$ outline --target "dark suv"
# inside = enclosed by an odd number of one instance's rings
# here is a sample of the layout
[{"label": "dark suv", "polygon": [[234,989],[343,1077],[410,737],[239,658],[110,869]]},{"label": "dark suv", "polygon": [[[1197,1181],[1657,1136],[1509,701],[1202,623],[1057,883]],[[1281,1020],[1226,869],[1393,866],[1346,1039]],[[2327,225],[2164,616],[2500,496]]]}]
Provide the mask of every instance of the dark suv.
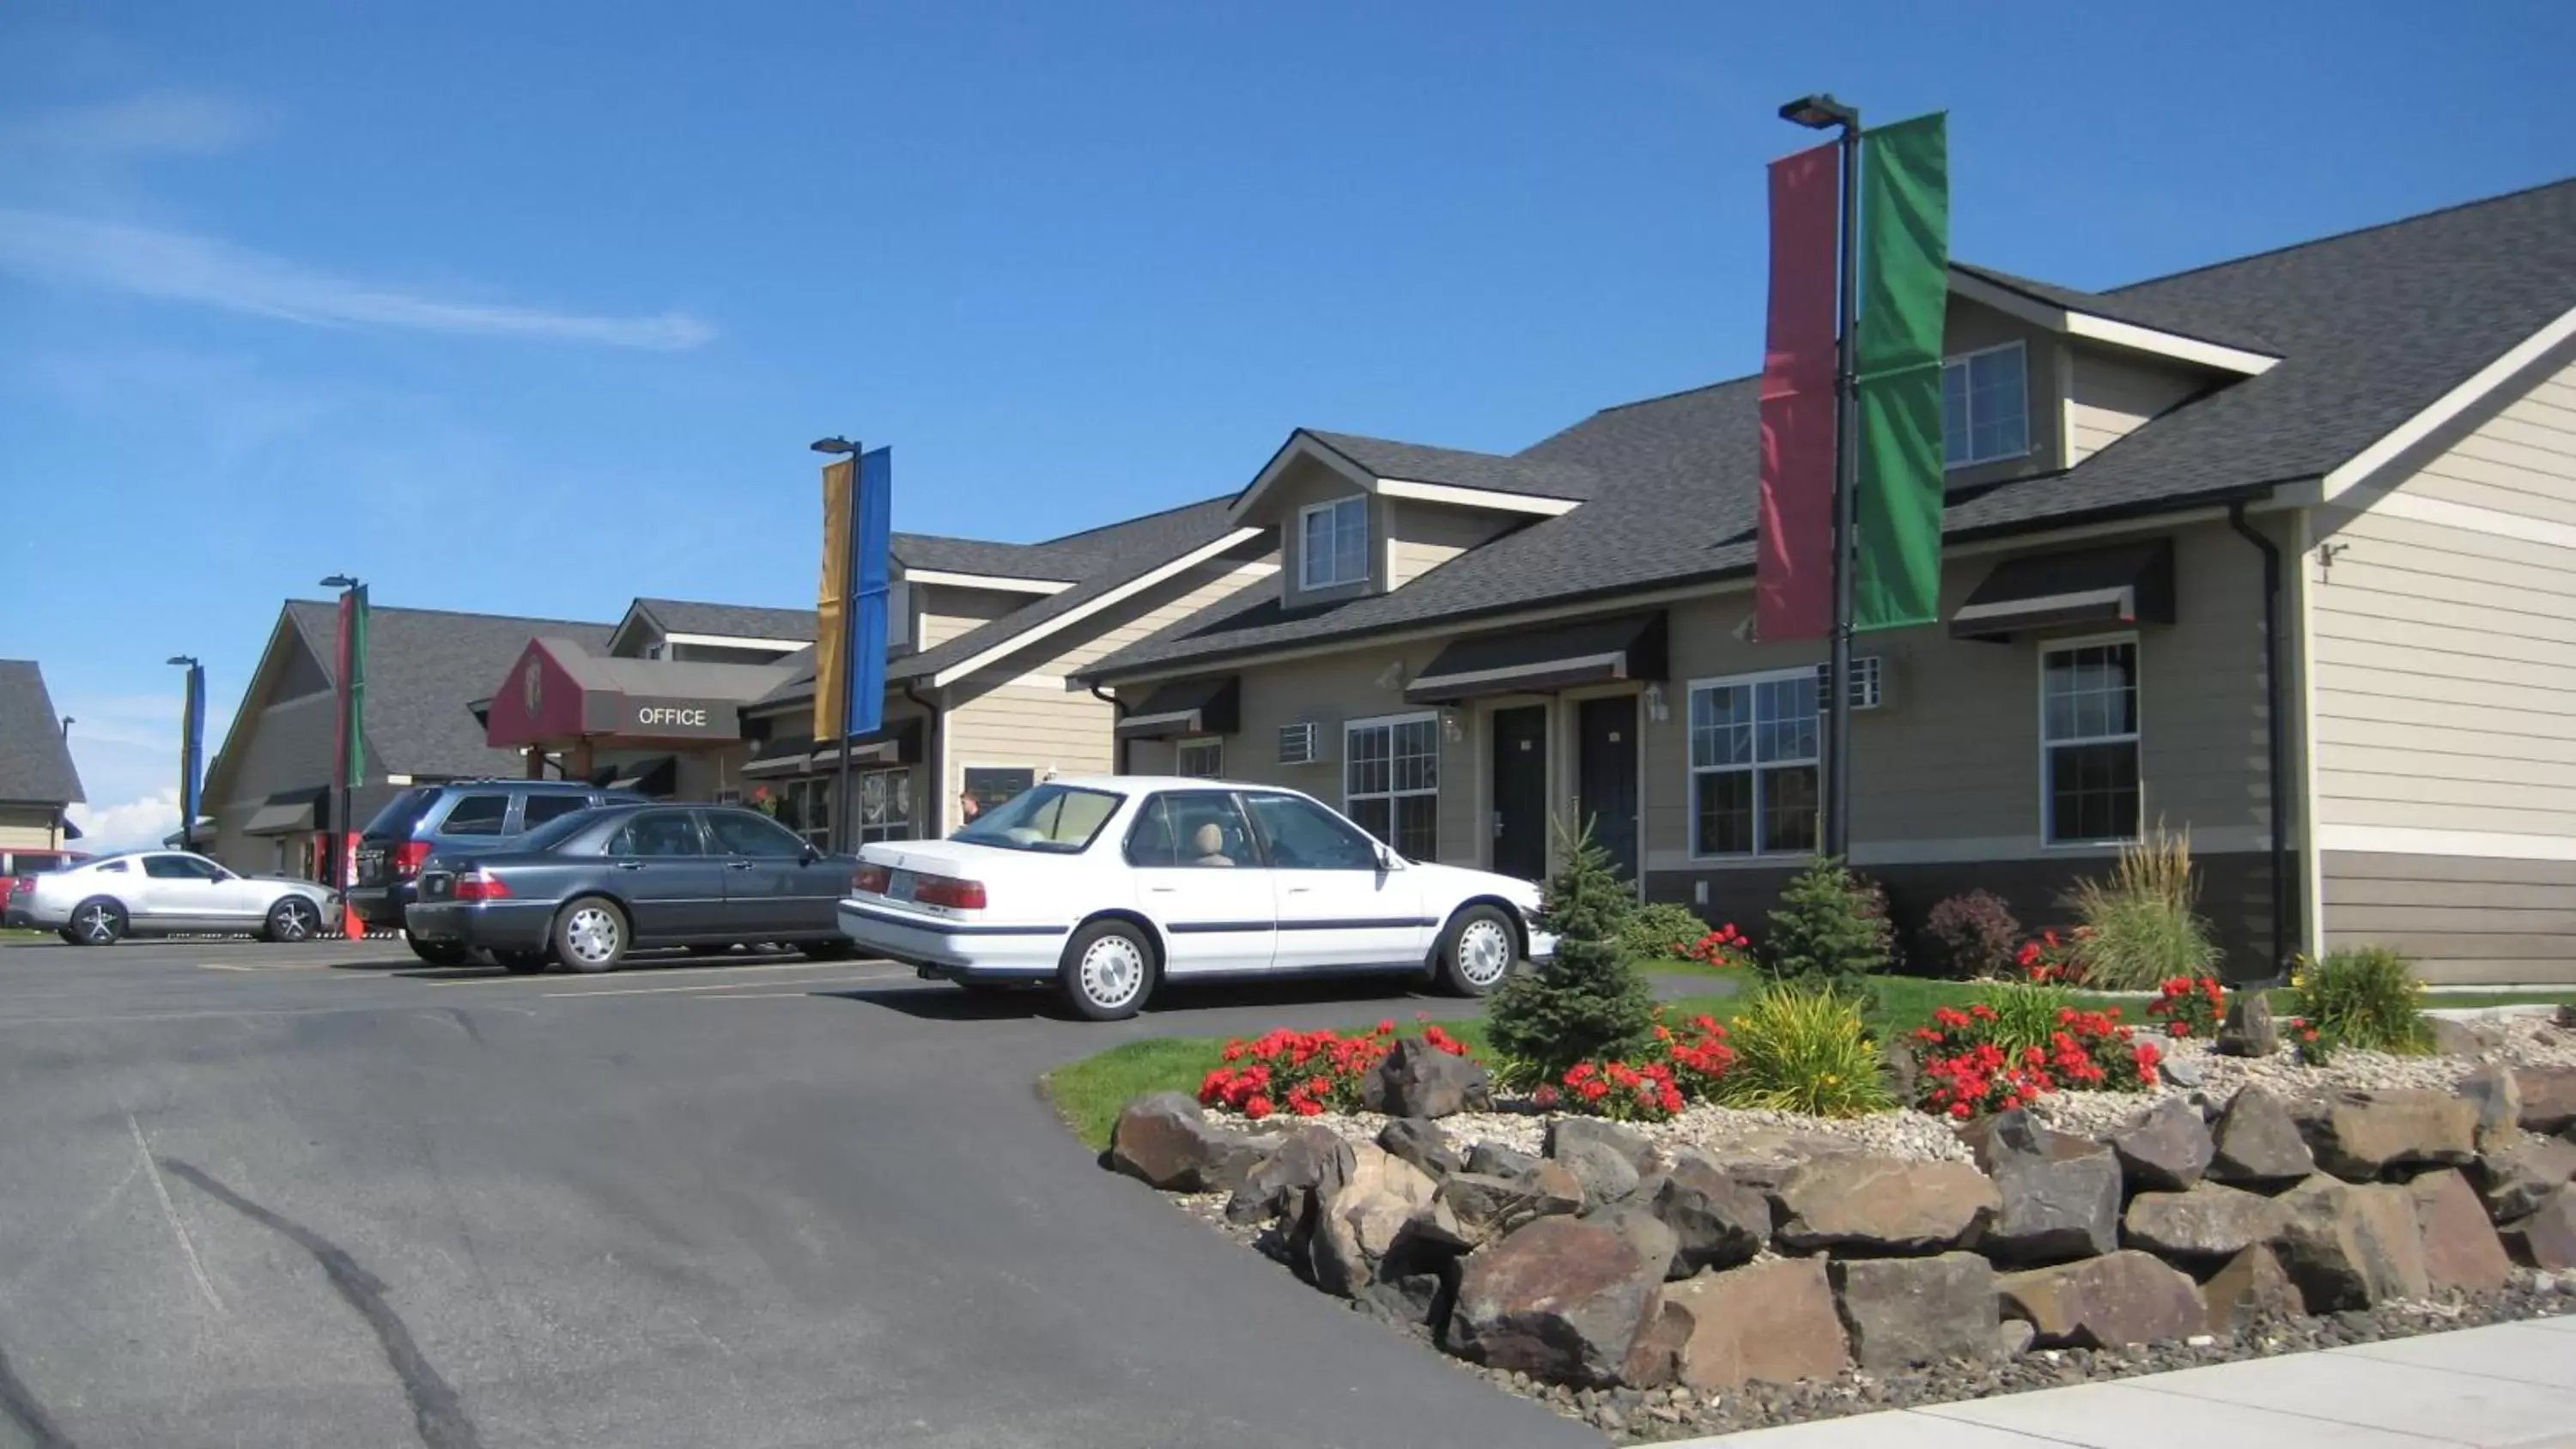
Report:
[{"label": "dark suv", "polygon": [[[551,820],[603,804],[650,803],[640,794],[564,781],[486,779],[417,786],[395,797],[364,827],[358,844],[355,879],[346,893],[347,905],[371,927],[402,928],[419,869],[432,853],[487,849]],[[406,936],[416,954],[436,965],[458,965],[471,953],[449,943],[429,944]]]}]

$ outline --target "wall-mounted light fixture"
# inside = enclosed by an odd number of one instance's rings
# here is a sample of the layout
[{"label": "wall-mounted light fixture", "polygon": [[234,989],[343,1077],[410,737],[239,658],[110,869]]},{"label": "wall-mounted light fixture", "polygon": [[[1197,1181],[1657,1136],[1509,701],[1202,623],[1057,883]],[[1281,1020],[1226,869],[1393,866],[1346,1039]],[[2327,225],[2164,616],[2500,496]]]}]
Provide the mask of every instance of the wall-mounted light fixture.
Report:
[{"label": "wall-mounted light fixture", "polygon": [[1650,682],[1644,692],[1644,704],[1649,721],[1660,724],[1668,721],[1669,712],[1663,688],[1659,682]]},{"label": "wall-mounted light fixture", "polygon": [[1463,727],[1457,710],[1450,708],[1443,708],[1439,713],[1441,727],[1444,740],[1450,744],[1462,743],[1464,736]]}]

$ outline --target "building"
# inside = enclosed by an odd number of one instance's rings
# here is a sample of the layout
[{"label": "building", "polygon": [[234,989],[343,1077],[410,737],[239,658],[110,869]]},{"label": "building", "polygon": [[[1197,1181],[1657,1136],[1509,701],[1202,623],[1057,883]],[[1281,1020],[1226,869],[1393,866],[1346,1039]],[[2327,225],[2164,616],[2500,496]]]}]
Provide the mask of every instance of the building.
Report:
[{"label": "building", "polygon": [[[1854,730],[1853,864],[1886,883],[1901,921],[1966,888],[1995,889],[2033,923],[2058,917],[2061,892],[2155,822],[2190,830],[2211,916],[2241,977],[2268,974],[2278,953],[2380,941],[2446,982],[2576,978],[2576,744],[2576,194],[2566,182],[2096,294],[1956,265],[1947,316],[1949,492],[1941,623],[1861,636]],[[1223,525],[1280,539],[1277,577],[1071,672],[1116,695],[1136,768],[1206,770],[1315,792],[1411,854],[1536,876],[1553,856],[1551,821],[1583,819],[1651,899],[1690,902],[1711,919],[1757,921],[1816,846],[1820,641],[1762,642],[1752,636],[1758,380],[1749,378],[1603,410],[1513,455],[1495,455],[1297,430],[1228,506]]]},{"label": "building", "polygon": [[56,862],[79,834],[66,817],[68,805],[85,802],[82,787],[67,744],[67,723],[57,712],[37,662],[0,659],[0,875]]}]

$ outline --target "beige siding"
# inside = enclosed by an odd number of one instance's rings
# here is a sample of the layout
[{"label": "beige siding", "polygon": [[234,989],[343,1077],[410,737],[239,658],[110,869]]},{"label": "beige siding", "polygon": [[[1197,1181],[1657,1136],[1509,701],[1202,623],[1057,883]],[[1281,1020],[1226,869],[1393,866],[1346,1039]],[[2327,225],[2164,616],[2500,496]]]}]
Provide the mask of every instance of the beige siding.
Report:
[{"label": "beige siding", "polygon": [[56,828],[57,815],[52,808],[0,807],[0,851],[52,849],[61,843]]},{"label": "beige siding", "polygon": [[2320,868],[2328,950],[2376,944],[2412,955],[2423,978],[2448,985],[2515,983],[2576,980],[2576,861],[2328,851]]},{"label": "beige siding", "polygon": [[2150,362],[2130,354],[2114,354],[2100,349],[2077,347],[2070,360],[2070,388],[2066,411],[2069,465],[2095,453],[2207,385],[2207,376],[2184,367]]},{"label": "beige siding", "polygon": [[[211,854],[234,869],[264,871],[276,868],[275,845],[270,839],[243,835],[243,828],[271,794],[320,788],[328,784],[335,747],[337,717],[336,696],[324,693],[269,706],[248,722],[247,738],[236,739],[234,753],[227,761],[226,798],[207,800],[204,812],[217,823]],[[367,811],[362,807],[357,813],[362,824]]]},{"label": "beige siding", "polygon": [[1386,571],[1389,589],[1400,587],[1443,563],[1495,537],[1517,519],[1485,509],[1466,508],[1407,499],[1393,499],[1386,502],[1388,526]]},{"label": "beige siding", "polygon": [[[1365,492],[1351,479],[1308,457],[1296,460],[1273,487],[1258,517],[1244,520],[1250,524],[1275,523],[1279,529],[1282,597],[1292,605],[1353,597],[1387,589],[1388,500]],[[1363,582],[1310,591],[1301,589],[1302,508],[1348,496],[1363,496],[1368,504],[1370,546],[1367,551],[1369,578]]]},{"label": "beige siding", "polygon": [[911,590],[916,602],[921,649],[928,650],[1026,605],[1039,596],[1005,591],[922,585]]},{"label": "beige siding", "polygon": [[2054,471],[2060,467],[2059,340],[2043,328],[1954,294],[1949,298],[1944,323],[1944,355],[1957,356],[2018,341],[2024,345],[2028,397],[2028,453],[2022,458],[1996,461],[1948,472],[1947,481],[1952,488],[1975,487]]},{"label": "beige siding", "polygon": [[[1278,566],[1274,556],[1250,560],[1224,559],[1209,562],[1057,635],[1050,636],[1008,662],[1012,668],[1062,677],[1188,618],[1232,596],[1251,590],[1267,591]],[[1245,597],[1246,607],[1259,599],[1257,593]]]},{"label": "beige siding", "polygon": [[1086,692],[1068,691],[1059,683],[1013,683],[1009,678],[979,678],[954,686],[945,727],[945,799],[952,802],[962,790],[967,767],[1026,767],[1043,777],[1049,773],[1106,773],[1112,768],[1113,727],[1111,706]]}]

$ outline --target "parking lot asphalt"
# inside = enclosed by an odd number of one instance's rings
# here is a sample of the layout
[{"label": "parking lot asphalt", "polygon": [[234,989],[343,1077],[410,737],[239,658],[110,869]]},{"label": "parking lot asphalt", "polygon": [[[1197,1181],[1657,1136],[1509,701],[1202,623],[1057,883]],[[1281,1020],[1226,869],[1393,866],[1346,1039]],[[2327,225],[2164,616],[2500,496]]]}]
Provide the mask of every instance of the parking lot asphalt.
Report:
[{"label": "parking lot asphalt", "polygon": [[0,1445],[681,1446],[1598,1445],[1599,1437],[1505,1394],[1286,1276],[1093,1161],[1033,1088],[1046,1067],[1135,1036],[1337,1024],[1426,1007],[1382,983],[1185,995],[1134,1021],[1102,1026],[1059,1018],[1039,997],[980,999],[879,963],[672,959],[601,977],[438,971],[383,943],[161,942],[86,951],[46,942],[0,945]]}]

